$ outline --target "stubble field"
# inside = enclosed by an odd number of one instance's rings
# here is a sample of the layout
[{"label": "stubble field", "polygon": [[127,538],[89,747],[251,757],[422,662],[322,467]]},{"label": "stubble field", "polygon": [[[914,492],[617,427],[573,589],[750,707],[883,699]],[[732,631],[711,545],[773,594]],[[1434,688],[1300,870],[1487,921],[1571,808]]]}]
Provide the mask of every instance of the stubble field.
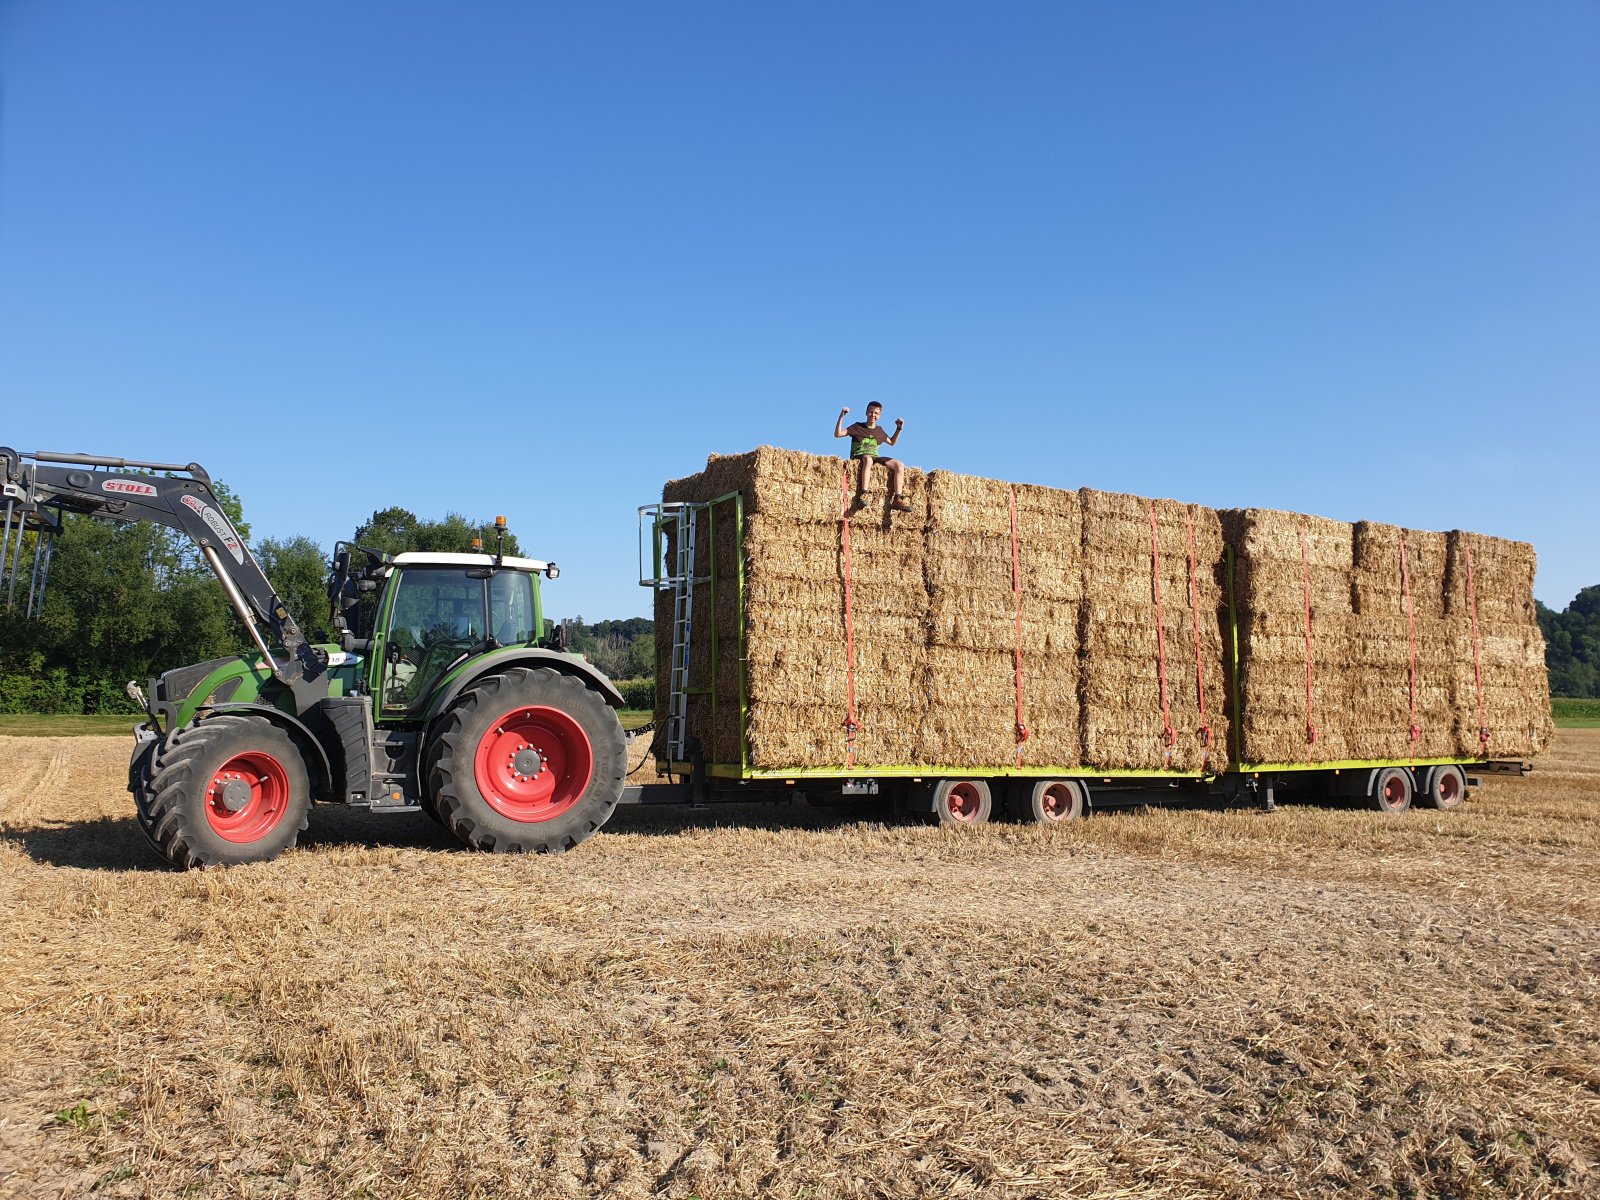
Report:
[{"label": "stubble field", "polygon": [[961,834],[798,809],[620,812],[605,832],[562,858],[499,859],[455,850],[425,818],[317,810],[301,848],[270,864],[187,875],[163,869],[140,837],[123,784],[124,738],[0,738],[0,1196],[584,1197],[1531,1196],[1600,1194],[1600,729],[1563,730],[1532,778],[1490,781],[1461,811],[1385,817],[1352,808],[1112,813],[1049,831],[1000,825]]}]

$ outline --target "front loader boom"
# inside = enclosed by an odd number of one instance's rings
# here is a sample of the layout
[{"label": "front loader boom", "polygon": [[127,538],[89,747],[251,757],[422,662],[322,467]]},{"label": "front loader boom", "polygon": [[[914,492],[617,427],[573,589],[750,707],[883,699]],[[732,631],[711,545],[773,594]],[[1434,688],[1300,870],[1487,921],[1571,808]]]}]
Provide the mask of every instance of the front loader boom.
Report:
[{"label": "front loader boom", "polygon": [[[268,580],[260,565],[221,508],[208,473],[198,463],[173,464],[41,451],[24,453],[0,446],[0,606],[11,610],[23,574],[28,578],[25,603],[28,616],[42,610],[53,539],[61,531],[63,513],[76,513],[130,523],[147,521],[181,531],[196,544],[277,679],[305,700],[325,693],[326,653],[310,644]],[[37,534],[30,562],[24,562],[23,532]],[[284,648],[281,658],[270,648],[275,644]]]}]

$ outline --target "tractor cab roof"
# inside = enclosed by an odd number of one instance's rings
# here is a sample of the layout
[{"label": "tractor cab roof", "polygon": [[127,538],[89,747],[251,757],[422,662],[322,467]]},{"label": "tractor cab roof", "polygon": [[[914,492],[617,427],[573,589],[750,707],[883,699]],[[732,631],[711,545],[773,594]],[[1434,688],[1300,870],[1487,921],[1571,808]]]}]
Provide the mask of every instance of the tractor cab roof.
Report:
[{"label": "tractor cab roof", "polygon": [[405,552],[395,556],[392,565],[400,567],[421,567],[434,566],[457,567],[493,567],[535,573],[548,573],[551,564],[545,561],[508,556],[498,560],[494,556],[481,553],[451,553]]}]

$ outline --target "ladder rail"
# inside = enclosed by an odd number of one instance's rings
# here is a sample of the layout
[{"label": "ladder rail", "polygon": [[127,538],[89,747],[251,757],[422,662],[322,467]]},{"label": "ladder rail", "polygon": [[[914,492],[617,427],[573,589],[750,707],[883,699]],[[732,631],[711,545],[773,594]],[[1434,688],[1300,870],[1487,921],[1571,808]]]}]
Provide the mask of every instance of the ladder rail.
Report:
[{"label": "ladder rail", "polygon": [[674,761],[684,761],[687,756],[687,728],[688,688],[693,627],[694,576],[697,514],[693,506],[685,506],[677,509],[673,583],[674,597],[674,621],[669,703],[668,748]]}]

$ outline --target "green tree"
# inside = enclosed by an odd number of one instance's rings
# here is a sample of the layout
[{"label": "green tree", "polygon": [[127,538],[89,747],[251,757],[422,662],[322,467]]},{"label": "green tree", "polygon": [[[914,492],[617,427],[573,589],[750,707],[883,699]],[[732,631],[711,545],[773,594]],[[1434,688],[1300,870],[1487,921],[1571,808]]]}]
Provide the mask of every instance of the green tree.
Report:
[{"label": "green tree", "polygon": [[329,640],[327,632],[330,624],[330,603],[327,592],[328,557],[317,543],[304,535],[284,539],[267,539],[252,549],[274,589],[307,637],[320,641]]},{"label": "green tree", "polygon": [[1594,585],[1581,590],[1567,608],[1558,613],[1541,603],[1537,605],[1539,623],[1546,639],[1546,657],[1552,695],[1572,697],[1600,697],[1600,585]]},{"label": "green tree", "polygon": [[[357,528],[351,540],[361,545],[393,555],[409,551],[443,553],[472,551],[473,539],[481,539],[482,549],[493,554],[499,543],[493,522],[474,522],[459,513],[450,512],[441,520],[422,520],[405,508],[392,507],[377,511]],[[522,552],[515,534],[506,533],[502,552],[509,556],[520,556]]]}]

